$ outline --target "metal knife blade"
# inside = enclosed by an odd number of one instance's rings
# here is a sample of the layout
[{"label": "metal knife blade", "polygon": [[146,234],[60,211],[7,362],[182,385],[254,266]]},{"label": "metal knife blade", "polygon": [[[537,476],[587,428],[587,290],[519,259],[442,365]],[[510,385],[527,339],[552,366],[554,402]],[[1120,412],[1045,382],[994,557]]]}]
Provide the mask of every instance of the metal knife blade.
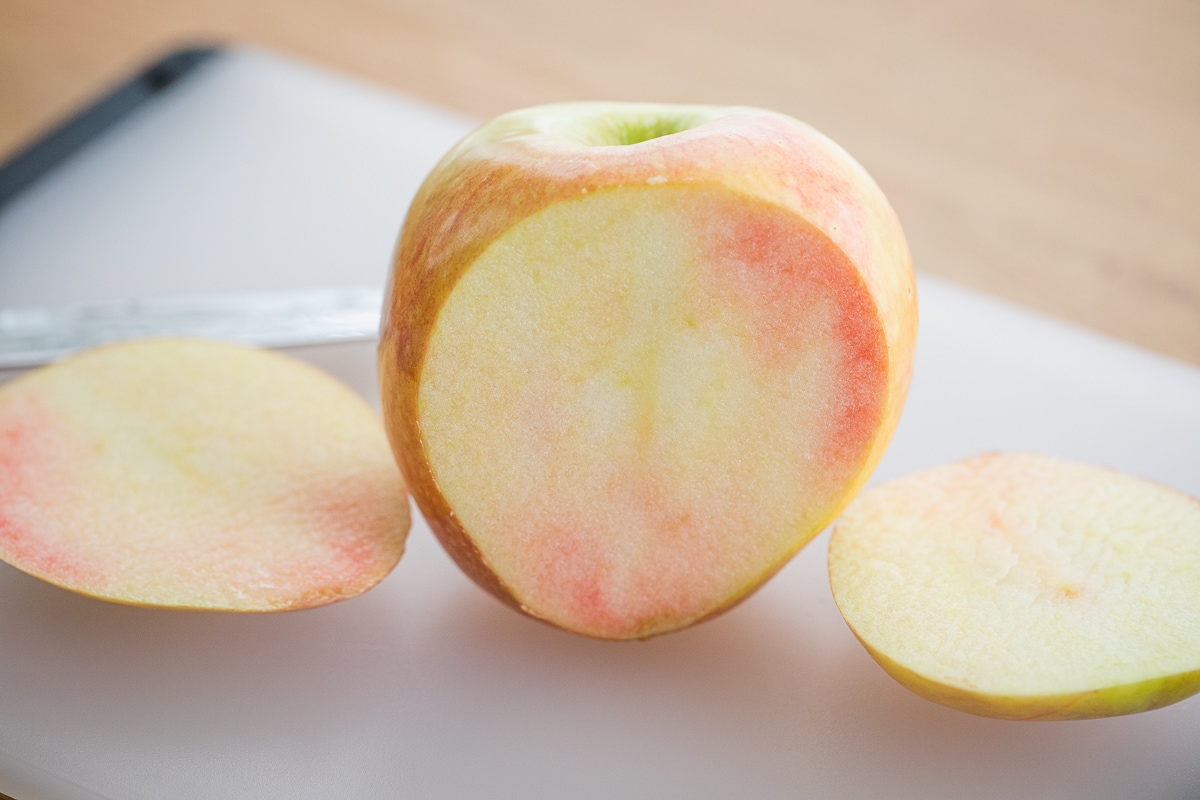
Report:
[{"label": "metal knife blade", "polygon": [[0,369],[27,368],[50,362],[75,351],[124,340],[158,337],[195,337],[224,340],[266,347],[284,347],[369,340],[377,337],[383,291],[369,287],[345,287],[328,289],[140,299],[110,303],[0,309]]}]

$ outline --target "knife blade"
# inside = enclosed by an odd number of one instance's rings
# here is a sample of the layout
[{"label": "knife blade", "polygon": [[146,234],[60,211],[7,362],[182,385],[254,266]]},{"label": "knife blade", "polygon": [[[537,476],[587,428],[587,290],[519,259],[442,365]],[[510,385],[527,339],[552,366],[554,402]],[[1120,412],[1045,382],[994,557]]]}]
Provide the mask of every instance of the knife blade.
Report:
[{"label": "knife blade", "polygon": [[193,337],[215,339],[273,348],[370,340],[377,337],[383,291],[372,287],[353,286],[323,289],[135,299],[108,303],[34,307],[0,308],[0,369],[29,368],[54,361],[78,350],[131,339],[170,337]]}]

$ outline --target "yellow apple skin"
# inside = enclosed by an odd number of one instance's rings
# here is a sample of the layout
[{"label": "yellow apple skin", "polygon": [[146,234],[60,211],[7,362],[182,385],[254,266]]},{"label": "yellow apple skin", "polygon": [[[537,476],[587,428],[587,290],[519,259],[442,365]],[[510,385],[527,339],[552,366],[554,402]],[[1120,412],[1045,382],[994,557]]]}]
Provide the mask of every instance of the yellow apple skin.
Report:
[{"label": "yellow apple skin", "polygon": [[[496,597],[527,614],[583,634],[608,639],[645,638],[719,614],[748,595],[831,520],[865,482],[891,439],[908,389],[917,321],[915,286],[908,249],[897,218],[876,184],[842,149],[811,128],[785,115],[753,108],[635,104],[573,103],[539,107],[506,114],[482,126],[451,150],[428,177],[411,206],[398,246],[384,309],[379,358],[384,417],[392,447],[414,497],[443,546],[466,573]],[[440,488],[423,436],[419,396],[430,343],[439,315],[464,274],[507,232],[552,207],[638,187],[665,192],[694,189],[778,216],[804,228],[816,259],[829,265],[830,280],[842,288],[857,316],[847,337],[861,337],[864,373],[876,393],[858,419],[845,421],[855,431],[852,474],[843,482],[839,500],[810,521],[776,562],[705,609],[642,614],[640,619],[556,620],[522,599],[484,557]],[[771,231],[747,221],[746,249],[769,247]],[[570,558],[569,552],[545,557]]]},{"label": "yellow apple skin", "polygon": [[354,392],[319,370],[281,354],[235,345],[194,340],[150,340],[97,348],[24,375],[0,388],[0,559],[43,580],[84,595],[129,605],[231,611],[284,611],[320,606],[361,594],[387,576],[401,556],[410,521],[407,496],[377,414]]},{"label": "yellow apple skin", "polygon": [[828,555],[832,595],[853,633],[882,668],[902,685],[928,700],[975,715],[1010,720],[1074,720],[1130,714],[1170,705],[1200,692],[1200,502],[1168,487],[1106,469],[1029,453],[989,453],[901,478],[866,491],[853,502],[834,526]]},{"label": "yellow apple skin", "polygon": [[930,679],[902,666],[865,642],[859,639],[872,658],[896,681],[918,695],[944,706],[980,717],[1017,721],[1059,721],[1093,719],[1137,713],[1167,706],[1188,698],[1200,691],[1200,670],[1158,677],[1123,685],[1070,693],[1016,697],[997,694],[985,694]]}]

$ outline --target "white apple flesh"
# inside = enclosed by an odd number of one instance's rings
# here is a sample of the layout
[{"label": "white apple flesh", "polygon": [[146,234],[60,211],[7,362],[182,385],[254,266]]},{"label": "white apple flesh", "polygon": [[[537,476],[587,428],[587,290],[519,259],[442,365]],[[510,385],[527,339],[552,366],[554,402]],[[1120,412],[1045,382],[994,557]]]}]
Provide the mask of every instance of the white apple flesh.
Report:
[{"label": "white apple flesh", "polygon": [[449,552],[485,589],[532,616],[585,635],[617,639],[645,637],[687,626],[729,607],[762,583],[829,522],[866,480],[891,436],[907,389],[915,332],[915,295],[908,253],[898,222],[879,189],[843,151],[805,125],[778,114],[753,109],[570,103],[518,112],[487,123],[452,151],[429,177],[411,208],[396,257],[380,350],[384,410],[393,448],[419,505]]}]

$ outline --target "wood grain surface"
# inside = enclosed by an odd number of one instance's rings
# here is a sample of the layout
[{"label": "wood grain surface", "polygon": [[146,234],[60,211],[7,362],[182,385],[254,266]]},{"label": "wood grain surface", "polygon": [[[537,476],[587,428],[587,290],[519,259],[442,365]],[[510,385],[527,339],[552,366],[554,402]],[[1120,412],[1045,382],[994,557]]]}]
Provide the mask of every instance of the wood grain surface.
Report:
[{"label": "wood grain surface", "polygon": [[1193,0],[1080,1],[1000,0],[853,0],[817,3],[812,0],[607,0],[603,3],[521,0],[0,0],[0,158],[137,67],[179,43],[212,40],[255,43],[292,53],[480,117],[552,100],[599,98],[754,104],[793,114],[824,131],[854,154],[883,186],[905,225],[918,267],[1200,365],[1200,2]]}]

